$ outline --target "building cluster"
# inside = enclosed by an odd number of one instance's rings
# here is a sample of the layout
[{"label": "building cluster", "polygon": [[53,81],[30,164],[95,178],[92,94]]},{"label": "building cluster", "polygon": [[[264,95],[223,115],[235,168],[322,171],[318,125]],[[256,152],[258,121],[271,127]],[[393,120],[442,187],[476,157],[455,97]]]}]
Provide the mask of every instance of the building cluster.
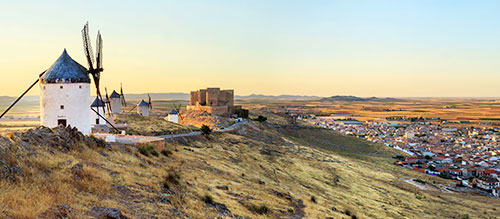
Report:
[{"label": "building cluster", "polygon": [[397,123],[391,122],[359,122],[355,123],[330,119],[322,119],[310,117],[301,117],[303,119],[324,127],[388,146],[405,152],[408,156],[400,156],[394,164],[412,169],[419,172],[455,180],[458,185],[478,188],[495,196],[499,196],[500,188],[500,128],[476,127],[447,127],[426,122]]}]

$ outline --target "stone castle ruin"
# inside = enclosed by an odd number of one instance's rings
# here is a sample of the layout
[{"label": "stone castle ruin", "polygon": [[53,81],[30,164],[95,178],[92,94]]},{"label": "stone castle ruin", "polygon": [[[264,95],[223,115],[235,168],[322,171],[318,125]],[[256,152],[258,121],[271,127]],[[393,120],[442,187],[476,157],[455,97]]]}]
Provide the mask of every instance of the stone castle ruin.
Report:
[{"label": "stone castle ruin", "polygon": [[208,88],[206,89],[201,89],[197,91],[191,91],[190,96],[190,105],[186,106],[188,110],[203,111],[215,115],[227,115],[234,114],[237,109],[241,109],[241,106],[234,106],[234,90],[220,90],[220,88]]}]

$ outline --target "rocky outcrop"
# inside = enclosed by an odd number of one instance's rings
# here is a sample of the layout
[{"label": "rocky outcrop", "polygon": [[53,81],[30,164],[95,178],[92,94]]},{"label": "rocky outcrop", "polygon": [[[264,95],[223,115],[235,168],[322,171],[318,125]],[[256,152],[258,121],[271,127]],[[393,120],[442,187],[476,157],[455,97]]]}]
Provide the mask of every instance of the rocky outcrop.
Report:
[{"label": "rocky outcrop", "polygon": [[4,165],[0,167],[0,179],[6,180],[12,182],[16,182],[21,179],[20,178],[24,177],[24,171],[16,164],[14,164],[10,166],[8,165]]},{"label": "rocky outcrop", "polygon": [[58,149],[65,152],[85,146],[92,147],[109,147],[109,144],[100,139],[90,136],[86,136],[79,132],[76,128],[60,126],[53,128],[49,128],[42,126],[20,132],[13,132],[9,134],[10,140],[4,137],[0,139],[0,144],[16,144],[23,147],[25,150],[32,146],[47,146]]},{"label": "rocky outcrop", "polygon": [[55,218],[60,219],[67,218],[71,218],[72,214],[72,209],[70,206],[63,204],[61,205],[60,205],[52,207],[43,213],[39,216],[37,217],[40,219],[51,219]]},{"label": "rocky outcrop", "polygon": [[124,216],[119,209],[115,208],[101,207],[92,206],[91,210],[89,213],[90,216],[97,218],[117,219],[126,219],[129,217]]}]

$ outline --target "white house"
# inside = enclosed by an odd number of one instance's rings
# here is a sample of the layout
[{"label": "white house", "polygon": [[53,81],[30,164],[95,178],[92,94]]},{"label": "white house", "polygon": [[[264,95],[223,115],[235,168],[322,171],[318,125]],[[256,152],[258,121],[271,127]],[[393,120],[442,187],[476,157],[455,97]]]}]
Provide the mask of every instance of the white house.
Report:
[{"label": "white house", "polygon": [[121,96],[115,91],[113,91],[110,97],[110,100],[111,110],[114,115],[121,113]]},{"label": "white house", "polygon": [[[106,123],[106,122],[103,118],[99,116],[100,115],[104,117],[106,116],[105,111],[105,105],[97,96],[91,105],[91,109],[92,107],[93,111],[91,111],[91,124],[94,125],[105,125]],[[98,111],[99,115],[97,113]]]},{"label": "white house", "polygon": [[60,57],[56,61],[44,74],[40,79],[40,117],[42,126],[53,127],[60,125],[76,127],[81,132],[86,135],[89,135],[91,130],[90,115],[91,110],[89,106],[90,100],[90,79],[86,68],[75,61],[68,55],[65,49]]},{"label": "white house", "polygon": [[149,104],[147,103],[143,100],[138,104],[137,109],[137,113],[140,115],[145,116],[149,116]]},{"label": "white house", "polygon": [[168,121],[176,123],[178,123],[178,113],[174,108],[168,115]]}]

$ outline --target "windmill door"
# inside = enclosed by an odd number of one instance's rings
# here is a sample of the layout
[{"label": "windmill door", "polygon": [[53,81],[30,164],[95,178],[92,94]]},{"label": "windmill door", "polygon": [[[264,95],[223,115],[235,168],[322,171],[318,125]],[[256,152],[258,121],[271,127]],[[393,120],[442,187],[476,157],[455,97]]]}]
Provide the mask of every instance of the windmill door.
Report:
[{"label": "windmill door", "polygon": [[63,125],[65,128],[67,126],[67,122],[66,119],[58,119],[58,124],[57,122],[58,126],[60,125]]}]

